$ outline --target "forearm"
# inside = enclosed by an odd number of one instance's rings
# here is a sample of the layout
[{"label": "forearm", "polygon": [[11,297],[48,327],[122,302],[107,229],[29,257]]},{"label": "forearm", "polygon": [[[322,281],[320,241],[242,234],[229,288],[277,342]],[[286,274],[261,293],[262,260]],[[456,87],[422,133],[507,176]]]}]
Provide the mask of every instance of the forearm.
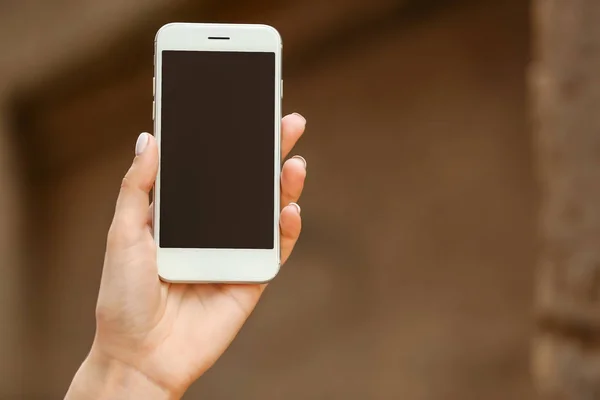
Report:
[{"label": "forearm", "polygon": [[79,369],[74,378],[67,394],[64,400],[119,400],[123,399],[172,400],[178,398],[157,384],[135,369],[119,361],[106,359],[91,353]]}]

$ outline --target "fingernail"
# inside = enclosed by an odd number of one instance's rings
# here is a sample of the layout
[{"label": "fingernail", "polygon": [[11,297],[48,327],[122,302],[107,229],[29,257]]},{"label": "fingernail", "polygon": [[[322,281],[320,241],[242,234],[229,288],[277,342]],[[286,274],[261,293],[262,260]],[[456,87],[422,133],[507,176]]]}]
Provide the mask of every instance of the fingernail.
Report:
[{"label": "fingernail", "polygon": [[304,164],[304,168],[306,169],[307,167],[307,161],[303,157],[299,155],[296,155],[292,157],[292,158],[301,160]]},{"label": "fingernail", "polygon": [[304,124],[306,124],[306,120],[305,117],[300,114],[296,112],[294,112],[293,115],[297,116],[303,120]]},{"label": "fingernail", "polygon": [[301,208],[297,203],[293,202],[288,204],[291,206],[294,206],[296,209],[298,214],[301,214]]},{"label": "fingernail", "polygon": [[142,154],[147,146],[149,139],[149,134],[145,132],[144,132],[139,135],[139,136],[137,140],[135,148],[135,152],[136,156],[138,156]]}]

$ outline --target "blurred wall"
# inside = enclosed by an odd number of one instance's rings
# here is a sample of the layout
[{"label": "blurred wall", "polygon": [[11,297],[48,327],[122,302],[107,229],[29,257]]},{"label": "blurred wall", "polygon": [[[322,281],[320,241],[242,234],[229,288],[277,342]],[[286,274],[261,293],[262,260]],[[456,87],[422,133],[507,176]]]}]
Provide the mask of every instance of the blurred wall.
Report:
[{"label": "blurred wall", "polygon": [[[529,398],[528,356],[536,194],[532,173],[530,140],[525,122],[524,74],[528,56],[527,8],[525,2],[513,0],[502,2],[438,2],[407,18],[390,16],[356,26],[335,45],[320,50],[313,44],[305,48],[285,40],[294,33],[291,25],[298,14],[282,5],[271,22],[281,29],[286,45],[284,110],[306,114],[309,130],[296,151],[307,157],[309,180],[302,202],[305,230],[296,252],[230,350],[190,392],[188,398],[245,399],[478,399]],[[50,96],[30,82],[24,92],[23,125],[8,138],[22,137],[21,146],[31,145],[32,153],[23,156],[31,200],[23,218],[33,227],[28,238],[36,244],[37,260],[18,266],[37,279],[26,281],[24,315],[31,319],[20,345],[33,348],[26,360],[29,384],[21,389],[25,396],[60,397],[90,346],[94,328],[94,310],[106,235],[120,179],[131,161],[137,133],[151,129],[151,59],[138,61],[139,68],[123,65],[130,73],[95,82],[89,72],[89,83],[65,96]],[[59,90],[69,79],[58,73],[48,87]],[[308,56],[286,62],[300,50]],[[78,79],[85,83],[86,69],[81,67]],[[1,306],[2,318],[15,306]],[[13,299],[19,294],[6,290],[1,294]],[[8,385],[0,387],[0,395],[11,391]]]},{"label": "blurred wall", "polygon": [[21,372],[20,365],[22,353],[19,349],[23,346],[19,341],[19,337],[23,332],[21,323],[23,319],[20,313],[20,280],[19,268],[22,264],[20,257],[20,251],[24,245],[22,241],[22,225],[23,219],[21,203],[22,198],[20,190],[17,160],[13,138],[7,134],[9,130],[8,111],[0,104],[0,272],[0,335],[0,396],[15,396],[19,389],[18,381]]}]

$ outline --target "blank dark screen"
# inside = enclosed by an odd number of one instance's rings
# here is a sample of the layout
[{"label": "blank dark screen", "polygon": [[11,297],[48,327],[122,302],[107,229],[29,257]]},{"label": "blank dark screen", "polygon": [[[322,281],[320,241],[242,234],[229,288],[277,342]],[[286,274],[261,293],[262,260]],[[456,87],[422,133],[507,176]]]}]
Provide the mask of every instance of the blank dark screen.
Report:
[{"label": "blank dark screen", "polygon": [[253,52],[162,51],[161,153],[160,192],[160,247],[167,248],[273,249],[274,245],[275,79],[275,53]]}]

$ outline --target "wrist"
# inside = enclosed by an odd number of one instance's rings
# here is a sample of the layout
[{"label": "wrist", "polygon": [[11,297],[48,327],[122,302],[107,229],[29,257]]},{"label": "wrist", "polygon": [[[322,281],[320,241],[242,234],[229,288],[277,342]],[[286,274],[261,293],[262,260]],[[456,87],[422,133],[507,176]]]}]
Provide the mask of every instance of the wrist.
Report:
[{"label": "wrist", "polygon": [[152,400],[171,400],[180,398],[152,380],[135,368],[127,364],[111,358],[105,357],[92,350],[76,374],[64,400],[116,400],[138,398]]}]

